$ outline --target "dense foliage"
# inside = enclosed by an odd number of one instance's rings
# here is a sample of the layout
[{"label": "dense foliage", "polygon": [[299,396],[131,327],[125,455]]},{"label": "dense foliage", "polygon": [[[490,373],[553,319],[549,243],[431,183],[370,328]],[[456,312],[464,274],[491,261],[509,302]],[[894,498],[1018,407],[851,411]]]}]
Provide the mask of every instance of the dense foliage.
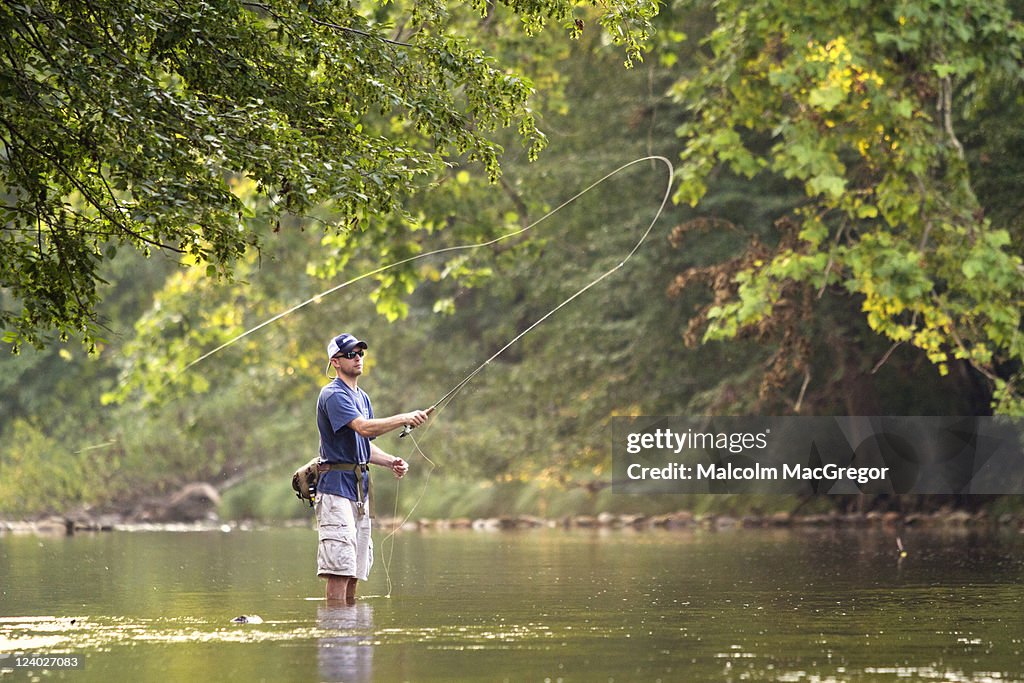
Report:
[{"label": "dense foliage", "polygon": [[[233,511],[241,516],[304,513],[283,482],[317,448],[311,405],[322,382],[325,338],[346,328],[371,341],[363,385],[383,414],[430,405],[518,333],[607,268],[621,262],[655,211],[664,190],[665,172],[656,164],[631,167],[517,240],[420,260],[316,298],[352,277],[440,247],[478,243],[529,225],[611,169],[652,152],[679,158],[679,200],[628,265],[489,364],[418,437],[424,454],[438,466],[423,489],[430,463],[406,440],[382,437],[381,446],[413,461],[413,473],[403,486],[400,507],[423,501],[419,514],[555,513],[639,505],[629,497],[607,495],[608,418],[622,414],[979,414],[993,409],[1018,413],[1022,138],[1016,123],[1024,112],[1016,83],[1018,26],[1005,6],[966,10],[955,2],[924,15],[918,3],[854,10],[785,1],[689,7],[689,2],[662,5],[641,64],[628,36],[594,17],[638,28],[652,8],[635,2],[567,14],[569,3],[517,2],[473,7],[368,3],[350,25],[322,26],[321,4],[196,4],[195,12],[225,13],[265,30],[288,16],[308,44],[275,30],[261,35],[278,57],[312,80],[294,86],[378,97],[342,74],[303,70],[319,58],[369,41],[377,58],[410,60],[411,79],[428,74],[447,85],[414,93],[456,116],[444,124],[453,138],[415,126],[415,115],[403,105],[362,109],[345,145],[366,136],[364,158],[348,147],[325,146],[344,118],[299,121],[342,105],[284,94],[250,129],[221,118],[235,100],[224,92],[201,106],[220,107],[208,125],[225,151],[203,175],[224,201],[167,208],[189,192],[192,165],[213,159],[200,138],[148,155],[137,145],[121,156],[116,146],[150,133],[114,122],[94,132],[109,157],[140,163],[138,177],[102,196],[159,215],[145,230],[171,225],[184,240],[146,251],[111,247],[149,243],[109,231],[117,226],[54,175],[37,175],[43,195],[9,191],[3,247],[19,250],[29,263],[5,260],[2,296],[13,343],[47,337],[31,310],[67,311],[38,299],[28,304],[31,281],[39,294],[77,301],[66,286],[72,279],[37,274],[67,267],[56,247],[64,235],[86,240],[92,287],[80,318],[54,331],[95,336],[90,320],[104,321],[106,338],[88,355],[79,343],[26,344],[19,355],[0,359],[0,508],[9,514],[92,504],[124,504],[199,478],[231,490]],[[466,91],[490,77],[528,87],[509,115],[473,113]],[[481,59],[474,82],[431,67],[419,50],[444,39]],[[102,186],[114,170],[87,153],[76,138],[38,138],[75,158],[76,170]],[[539,8],[552,6],[556,21],[575,33],[524,35],[516,9],[538,30]],[[196,359],[312,296],[311,303],[195,364]],[[119,82],[96,98],[118,96],[141,107],[145,98]],[[223,260],[213,251],[219,209],[229,226]],[[133,183],[178,178],[146,200]],[[169,90],[191,107],[204,100],[180,81]],[[273,130],[278,153],[245,147]],[[234,73],[210,53],[209,78]],[[383,93],[406,82],[395,72],[377,86]],[[30,205],[47,219],[19,228]],[[224,88],[278,73],[260,68]],[[394,173],[380,186],[371,178],[378,163]],[[608,36],[625,38],[633,70]],[[938,44],[957,71],[938,69]],[[384,511],[394,485],[379,477]],[[15,21],[22,5],[4,5],[4,21]],[[20,494],[44,481],[50,496]],[[360,159],[359,169],[339,170],[346,159]],[[529,142],[548,145],[536,161]],[[248,54],[259,46],[216,47]]]},{"label": "dense foliage", "polygon": [[714,2],[715,24],[702,41],[706,51],[701,68],[675,86],[676,97],[691,115],[680,130],[685,142],[678,199],[699,207],[707,192],[708,176],[723,166],[745,179],[771,174],[802,187],[804,198],[780,218],[771,241],[757,240],[727,265],[681,274],[677,287],[699,279],[713,282],[714,299],[693,322],[706,339],[729,339],[741,334],[771,334],[784,339],[777,363],[808,377],[831,372],[810,358],[806,320],[819,315],[818,300],[830,295],[853,296],[872,331],[897,347],[906,344],[922,350],[944,375],[954,363],[966,363],[988,380],[995,411],[1023,413],[1021,307],[1024,296],[1020,214],[999,206],[1020,184],[1020,174],[1005,175],[1000,162],[1014,154],[993,154],[993,141],[1007,139],[992,117],[1008,128],[1021,111],[1020,91],[1024,80],[1024,29],[1009,3],[972,0],[903,1],[883,6],[867,2],[824,3],[779,1]]},{"label": "dense foliage", "polygon": [[[265,225],[277,225],[281,215],[306,215],[315,207],[331,205],[330,228],[338,234],[366,229],[372,217],[402,212],[410,192],[443,170],[452,154],[479,162],[492,180],[498,178],[500,148],[491,137],[498,128],[513,126],[534,156],[544,143],[528,104],[533,84],[474,45],[475,30],[495,9],[486,3],[474,3],[475,20],[464,18],[469,8],[416,0],[406,3],[295,1],[267,3],[240,1],[93,0],[62,2],[6,2],[0,5],[0,141],[2,145],[0,230],[0,317],[8,343],[42,343],[51,331],[93,342],[100,331],[95,318],[100,265],[124,247],[180,253],[210,276],[229,273],[236,259],[267,241]],[[619,1],[603,4],[602,21],[635,56],[652,5]],[[553,19],[579,35],[583,21],[573,17],[573,0],[510,2],[530,31]],[[265,201],[246,203],[238,185],[252,184]]]}]

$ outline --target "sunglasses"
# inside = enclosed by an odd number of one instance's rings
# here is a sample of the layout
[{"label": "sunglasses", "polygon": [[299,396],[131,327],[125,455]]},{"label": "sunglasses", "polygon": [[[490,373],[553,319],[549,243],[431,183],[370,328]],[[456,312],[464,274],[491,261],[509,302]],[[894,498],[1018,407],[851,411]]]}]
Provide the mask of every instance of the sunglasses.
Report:
[{"label": "sunglasses", "polygon": [[353,351],[340,353],[336,354],[335,358],[339,358],[352,359],[358,357],[363,357],[366,352],[363,350],[359,350],[357,351]]}]

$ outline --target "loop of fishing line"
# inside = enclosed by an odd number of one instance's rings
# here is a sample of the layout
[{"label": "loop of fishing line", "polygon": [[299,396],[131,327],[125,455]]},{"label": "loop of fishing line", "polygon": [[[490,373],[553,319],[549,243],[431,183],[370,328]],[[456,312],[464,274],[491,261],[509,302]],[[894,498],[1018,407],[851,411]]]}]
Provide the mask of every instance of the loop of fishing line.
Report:
[{"label": "loop of fishing line", "polygon": [[[425,495],[431,476],[436,468],[436,464],[424,452],[415,438],[410,432],[410,436],[415,452],[430,465],[419,493],[410,510],[400,521],[396,522],[391,530],[381,541],[382,553],[381,557],[386,579],[387,589],[386,598],[390,598],[392,593],[393,585],[390,572],[390,567],[393,556],[395,544],[395,534],[404,527]],[[401,483],[401,479],[396,479],[394,510],[391,520],[399,520],[399,495]],[[391,540],[387,558],[384,557],[383,550],[384,544]],[[429,430],[425,428],[424,433]]]}]

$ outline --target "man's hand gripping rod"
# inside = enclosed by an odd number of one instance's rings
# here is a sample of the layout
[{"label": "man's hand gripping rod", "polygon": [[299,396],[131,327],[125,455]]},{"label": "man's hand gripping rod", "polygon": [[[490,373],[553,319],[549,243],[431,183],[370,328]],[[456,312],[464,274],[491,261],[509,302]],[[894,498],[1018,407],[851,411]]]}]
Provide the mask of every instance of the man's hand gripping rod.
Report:
[{"label": "man's hand gripping rod", "polygon": [[[415,428],[409,424],[405,424],[402,430],[399,435],[400,438],[403,438],[409,434]],[[437,403],[427,409],[425,412],[428,416],[434,412],[437,406]]]}]

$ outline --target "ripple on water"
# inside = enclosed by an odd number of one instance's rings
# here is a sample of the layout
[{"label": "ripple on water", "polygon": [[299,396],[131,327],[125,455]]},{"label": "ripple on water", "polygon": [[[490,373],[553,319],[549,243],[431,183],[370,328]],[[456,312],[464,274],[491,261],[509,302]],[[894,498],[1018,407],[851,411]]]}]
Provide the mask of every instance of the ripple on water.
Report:
[{"label": "ripple on water", "polygon": [[[35,650],[59,651],[66,646],[72,646],[76,650],[90,649],[103,650],[113,645],[139,642],[156,643],[252,643],[314,639],[337,635],[337,629],[310,626],[308,622],[290,621],[265,621],[259,625],[216,622],[205,619],[186,617],[144,619],[102,616],[94,617],[17,616],[13,617],[0,617],[0,652],[27,652]],[[350,634],[365,636],[368,642],[372,640],[372,632],[360,633],[360,629],[350,629]]]}]

